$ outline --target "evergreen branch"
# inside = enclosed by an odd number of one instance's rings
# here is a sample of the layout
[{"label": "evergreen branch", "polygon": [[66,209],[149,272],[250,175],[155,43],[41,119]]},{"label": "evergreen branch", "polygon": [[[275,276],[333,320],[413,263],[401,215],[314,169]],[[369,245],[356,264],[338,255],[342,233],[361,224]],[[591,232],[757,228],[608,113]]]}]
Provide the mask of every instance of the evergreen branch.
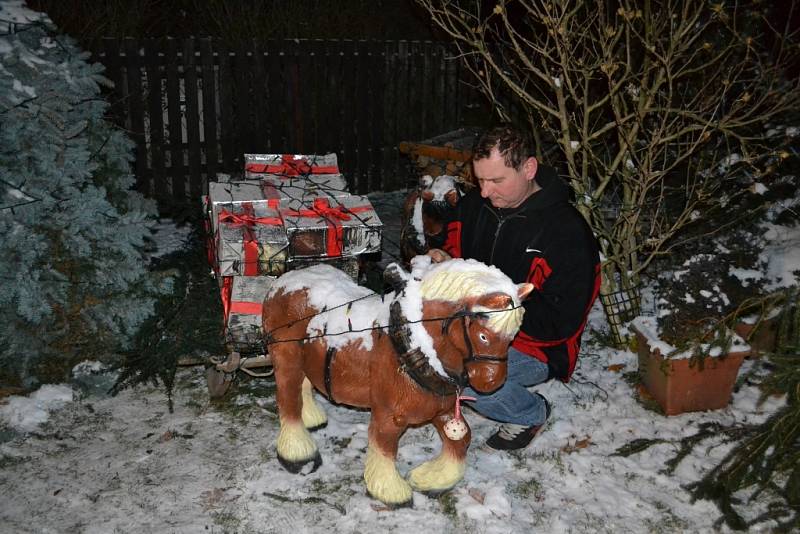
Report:
[{"label": "evergreen branch", "polygon": [[43,200],[42,198],[36,197],[26,192],[10,182],[1,178],[0,177],[0,182],[10,188],[19,192],[29,200],[8,206],[0,206],[0,211],[8,209],[14,209],[14,208],[38,202]]},{"label": "evergreen branch", "polygon": [[10,107],[0,110],[0,115],[11,111],[17,108],[22,107],[31,102],[41,97],[38,95],[28,98],[24,99],[18,103]]}]

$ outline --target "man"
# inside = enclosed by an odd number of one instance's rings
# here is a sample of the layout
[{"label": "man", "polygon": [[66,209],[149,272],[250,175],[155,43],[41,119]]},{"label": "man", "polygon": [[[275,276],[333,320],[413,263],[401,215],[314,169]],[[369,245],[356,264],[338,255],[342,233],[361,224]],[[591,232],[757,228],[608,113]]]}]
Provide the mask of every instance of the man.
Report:
[{"label": "man", "polygon": [[567,382],[575,368],[581,337],[589,310],[598,293],[600,281],[597,243],[586,221],[569,202],[569,188],[553,169],[538,163],[527,136],[512,126],[504,125],[487,130],[477,141],[472,154],[473,172],[479,187],[461,199],[454,216],[448,223],[444,251],[435,248],[428,253],[436,261],[442,261],[449,256],[471,258],[496,266],[516,283],[531,282],[536,288],[523,304],[525,311],[522,328],[509,349],[509,368],[507,381],[499,390],[483,396],[469,389],[464,393],[478,398],[470,405],[484,415],[503,423],[487,443],[490,447],[503,450],[519,449],[528,445],[550,416],[550,405],[542,395],[529,392],[527,388],[554,378]]}]

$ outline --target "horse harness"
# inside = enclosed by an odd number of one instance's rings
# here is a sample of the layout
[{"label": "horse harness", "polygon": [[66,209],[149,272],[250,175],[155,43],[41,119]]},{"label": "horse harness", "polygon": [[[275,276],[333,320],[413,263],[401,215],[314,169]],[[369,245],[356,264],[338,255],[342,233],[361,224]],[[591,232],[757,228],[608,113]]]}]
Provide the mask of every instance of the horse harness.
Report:
[{"label": "horse harness", "polygon": [[[402,313],[399,301],[394,301],[390,306],[389,336],[395,349],[400,365],[400,369],[410,376],[418,385],[428,392],[443,396],[456,394],[468,384],[466,367],[460,376],[443,376],[435,370],[419,347],[412,347],[408,325],[408,321]],[[465,343],[468,350],[468,355],[463,361],[465,365],[478,362],[490,362],[501,363],[507,361],[507,356],[501,357],[475,353],[473,345],[469,337],[466,318],[478,315],[464,309],[443,320],[442,329],[443,334],[447,331],[454,320],[461,319]]]},{"label": "horse harness", "polygon": [[485,318],[488,316],[484,313],[477,312],[470,312],[464,309],[443,320],[442,329],[443,335],[455,319],[462,319],[462,324],[465,344],[468,349],[468,356],[463,360],[464,364],[479,362],[488,362],[501,363],[508,361],[508,356],[498,356],[476,353],[474,352],[474,348],[468,334],[468,328],[466,322],[466,317],[472,317]]},{"label": "horse harness", "polygon": [[[455,395],[468,384],[466,368],[460,376],[443,376],[435,370],[419,347],[412,347],[410,330],[407,326],[409,322],[402,312],[399,301],[395,300],[390,306],[389,336],[397,355],[401,370],[407,374],[421,387],[428,392],[441,396]],[[486,317],[481,313],[474,313],[463,309],[444,319],[442,325],[442,335],[446,332],[455,320],[461,320],[465,344],[468,350],[468,355],[462,362],[466,365],[483,362],[502,363],[508,360],[507,355],[498,356],[476,353],[468,332],[467,317]],[[324,372],[325,393],[329,401],[336,404],[332,394],[332,366],[336,353],[336,348],[328,347],[325,357]]]}]

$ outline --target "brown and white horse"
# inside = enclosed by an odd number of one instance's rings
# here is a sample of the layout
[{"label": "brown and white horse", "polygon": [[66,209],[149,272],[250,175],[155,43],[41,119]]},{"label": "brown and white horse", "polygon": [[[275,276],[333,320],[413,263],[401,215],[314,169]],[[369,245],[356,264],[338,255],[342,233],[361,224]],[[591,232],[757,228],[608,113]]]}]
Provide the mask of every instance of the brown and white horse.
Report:
[{"label": "brown and white horse", "polygon": [[[322,463],[317,447],[308,430],[327,424],[327,417],[312,395],[314,387],[334,402],[371,410],[364,478],[369,492],[376,499],[393,506],[410,504],[413,490],[436,493],[451,488],[463,477],[466,453],[470,440],[469,428],[460,439],[447,438],[443,427],[453,418],[457,393],[468,382],[476,391],[489,392],[501,386],[507,375],[507,347],[520,327],[523,310],[519,305],[532,289],[532,284],[515,284],[499,270],[476,261],[456,259],[433,265],[428,257],[415,258],[410,275],[394,264],[388,267],[385,276],[398,290],[383,297],[353,283],[348,276],[324,264],[284,274],[271,286],[263,305],[263,327],[274,367],[281,429],[277,442],[277,457],[288,470],[296,473],[306,464],[314,461],[314,470]],[[413,469],[405,481],[395,467],[398,441],[407,428],[433,422],[443,442],[440,456]]]}]

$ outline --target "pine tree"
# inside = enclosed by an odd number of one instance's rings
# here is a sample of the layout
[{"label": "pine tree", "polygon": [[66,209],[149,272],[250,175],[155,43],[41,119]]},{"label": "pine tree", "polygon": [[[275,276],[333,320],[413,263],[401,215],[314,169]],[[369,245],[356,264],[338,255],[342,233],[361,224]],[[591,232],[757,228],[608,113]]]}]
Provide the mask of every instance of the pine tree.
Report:
[{"label": "pine tree", "polygon": [[58,34],[49,19],[14,2],[0,3],[0,246],[0,378],[30,386],[39,382],[63,380],[73,364],[84,359],[101,357],[127,348],[143,321],[153,314],[156,297],[170,290],[170,280],[149,272],[143,253],[146,240],[151,234],[156,214],[155,204],[132,189],[134,182],[131,172],[134,145],[104,117],[108,107],[100,91],[101,85],[111,83],[102,76],[102,65],[89,63],[89,54],[80,50],[70,38]]}]

